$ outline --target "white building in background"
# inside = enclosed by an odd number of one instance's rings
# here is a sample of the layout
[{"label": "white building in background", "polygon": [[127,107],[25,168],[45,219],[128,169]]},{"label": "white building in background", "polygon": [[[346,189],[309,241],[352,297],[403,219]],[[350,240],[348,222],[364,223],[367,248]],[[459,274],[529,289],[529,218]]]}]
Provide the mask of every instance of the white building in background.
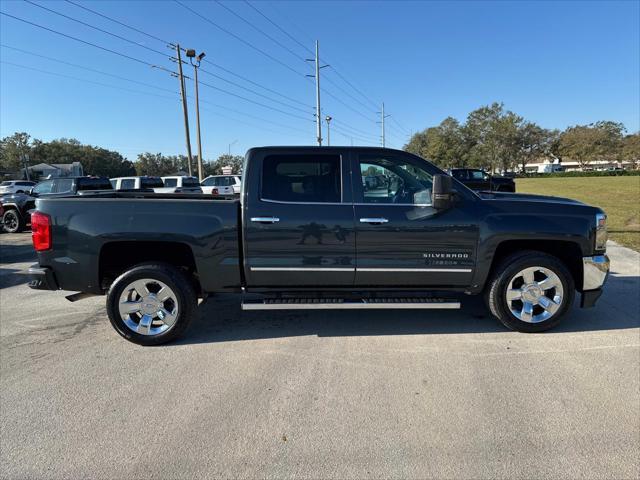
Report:
[{"label": "white building in background", "polygon": [[568,160],[560,161],[557,157],[541,159],[537,162],[527,163],[525,167],[527,173],[549,173],[561,171],[591,171],[595,170],[600,171],[608,170],[613,168],[634,169],[633,162],[625,161],[600,160],[590,162],[582,168],[579,162]]},{"label": "white building in background", "polygon": [[69,177],[84,176],[84,171],[81,162],[72,162],[74,163],[62,164],[50,164],[42,163],[28,167],[29,173],[29,177],[32,179],[42,179],[50,177],[54,178],[63,177]]}]

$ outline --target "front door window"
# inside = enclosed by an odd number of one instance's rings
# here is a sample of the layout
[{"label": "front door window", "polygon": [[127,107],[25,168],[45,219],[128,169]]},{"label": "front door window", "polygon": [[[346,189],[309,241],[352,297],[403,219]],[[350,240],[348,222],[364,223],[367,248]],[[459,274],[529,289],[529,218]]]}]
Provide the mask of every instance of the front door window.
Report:
[{"label": "front door window", "polygon": [[359,168],[362,180],[362,203],[381,204],[427,205],[431,204],[432,174],[420,166],[404,159],[386,158],[378,156],[362,156],[359,162]]}]

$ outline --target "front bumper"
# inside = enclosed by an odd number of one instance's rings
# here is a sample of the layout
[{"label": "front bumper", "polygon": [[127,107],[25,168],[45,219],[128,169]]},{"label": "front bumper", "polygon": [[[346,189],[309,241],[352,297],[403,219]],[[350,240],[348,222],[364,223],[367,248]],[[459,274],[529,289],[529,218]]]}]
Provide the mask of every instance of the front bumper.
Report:
[{"label": "front bumper", "polygon": [[42,290],[58,290],[59,288],[52,269],[45,267],[40,267],[37,263],[29,268],[28,272],[30,277],[29,287],[33,289]]},{"label": "front bumper", "polygon": [[586,308],[593,307],[602,293],[602,288],[608,278],[610,267],[610,262],[607,255],[598,255],[589,257],[583,257],[583,279],[581,303],[581,307]]}]

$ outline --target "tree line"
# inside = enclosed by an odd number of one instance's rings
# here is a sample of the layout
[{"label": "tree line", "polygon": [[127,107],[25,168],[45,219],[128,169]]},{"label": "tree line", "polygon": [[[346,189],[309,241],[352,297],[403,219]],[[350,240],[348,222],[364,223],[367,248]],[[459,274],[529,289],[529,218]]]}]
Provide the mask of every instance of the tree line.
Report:
[{"label": "tree line", "polygon": [[428,128],[412,136],[403,149],[429,159],[442,168],[461,167],[471,167],[484,168],[491,171],[524,171],[527,163],[549,159],[576,161],[583,168],[595,161],[629,161],[635,169],[640,163],[640,133],[627,134],[623,123],[608,121],[600,121],[586,125],[571,126],[562,131],[544,128],[505,108],[501,102],[479,108],[469,113],[464,124],[451,117],[447,117],[437,126]]},{"label": "tree line", "polygon": [[[63,138],[46,142],[33,138],[25,132],[17,132],[0,140],[0,175],[5,174],[22,175],[25,165],[32,166],[42,163],[53,164],[62,164],[80,162],[86,175],[104,176],[108,178],[137,175],[164,176],[188,171],[187,157],[183,155],[166,155],[146,152],[139,154],[134,162],[125,158],[118,152],[95,146],[82,144],[79,140]],[[224,154],[213,160],[207,160],[203,162],[205,176],[222,173],[222,167],[231,166],[234,174],[241,172],[244,157]],[[193,173],[197,176],[197,165],[194,157]]]}]

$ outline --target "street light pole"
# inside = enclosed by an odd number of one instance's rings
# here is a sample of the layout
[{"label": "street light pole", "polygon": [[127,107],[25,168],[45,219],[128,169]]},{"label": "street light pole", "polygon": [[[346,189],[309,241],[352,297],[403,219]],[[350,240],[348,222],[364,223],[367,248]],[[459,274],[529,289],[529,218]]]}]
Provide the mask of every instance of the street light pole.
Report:
[{"label": "street light pole", "polygon": [[332,119],[332,117],[328,115],[325,118],[325,119],[327,123],[327,145],[330,146],[330,122]]},{"label": "street light pole", "polygon": [[187,102],[185,88],[184,78],[182,66],[181,53],[180,45],[176,43],[177,60],[181,93],[183,108],[186,141],[188,161],[188,172],[190,177],[192,174],[192,157],[189,126],[188,117]]},{"label": "street light pole", "polygon": [[[201,53],[196,57],[194,49],[188,49],[186,54],[190,62],[194,68],[195,96],[196,108],[197,136],[198,160],[198,177],[199,181],[203,181],[203,160],[202,156],[201,133],[200,125],[199,106],[198,72],[201,61],[205,56],[204,52]],[[196,58],[196,60],[194,64],[193,58]]]}]

